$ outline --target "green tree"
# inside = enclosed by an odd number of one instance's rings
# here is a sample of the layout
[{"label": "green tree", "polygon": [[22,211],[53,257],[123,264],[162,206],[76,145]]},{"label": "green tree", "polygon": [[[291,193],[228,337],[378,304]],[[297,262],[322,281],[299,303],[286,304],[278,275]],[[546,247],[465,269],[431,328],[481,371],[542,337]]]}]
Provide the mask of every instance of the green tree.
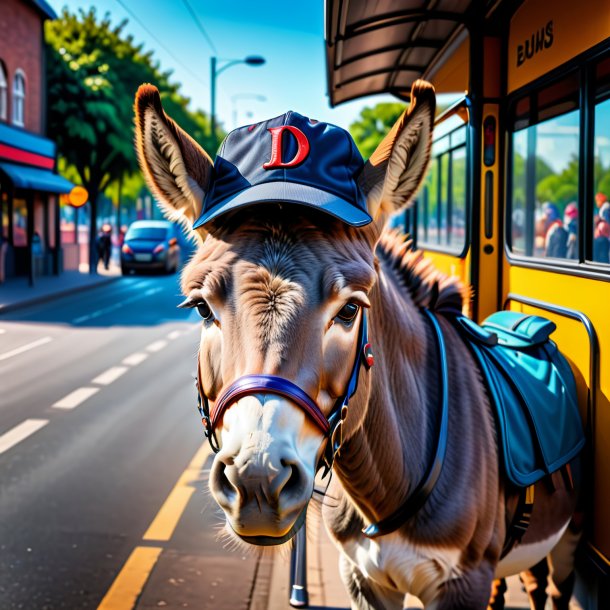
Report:
[{"label": "green tree", "polygon": [[349,130],[355,142],[364,158],[368,159],[381,141],[389,131],[405,109],[405,105],[401,103],[380,103],[373,107],[366,107],[361,111],[359,120],[355,121],[350,125]]},{"label": "green tree", "polygon": [[209,124],[207,116],[200,112],[192,113],[188,108],[189,100],[179,93],[179,85],[170,82],[170,73],[161,71],[158,63],[153,60],[152,52],[146,52],[123,32],[127,21],[112,26],[108,13],[99,21],[94,8],[72,15],[65,7],[60,18],[45,23],[45,35],[47,44],[48,120],[49,135],[57,142],[59,151],[70,168],[74,168],[81,182],[89,192],[92,220],[90,230],[91,262],[95,261],[94,247],[97,230],[97,197],[113,184],[138,172],[137,162],[133,146],[133,99],[138,86],[144,82],[154,83],[159,89],[166,109],[203,147],[209,149]]}]

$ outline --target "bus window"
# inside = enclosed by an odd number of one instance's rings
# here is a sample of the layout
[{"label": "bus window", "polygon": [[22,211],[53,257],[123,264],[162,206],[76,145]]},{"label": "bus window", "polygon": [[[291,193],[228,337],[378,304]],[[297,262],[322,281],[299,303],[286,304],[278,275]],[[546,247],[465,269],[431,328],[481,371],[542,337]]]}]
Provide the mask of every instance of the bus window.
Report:
[{"label": "bus window", "polygon": [[417,246],[455,253],[463,252],[466,242],[466,128],[463,124],[459,127],[437,138],[433,145],[431,163],[423,186],[417,201]]},{"label": "bus window", "polygon": [[578,108],[578,76],[575,74],[517,102],[513,108],[511,170],[511,203],[510,226],[511,248],[513,253],[526,256],[574,259],[578,258],[577,228],[579,208],[578,204],[579,172],[579,134],[580,112]]},{"label": "bus window", "polygon": [[610,264],[610,120],[610,58],[599,63],[596,68],[596,94],[594,152],[594,178],[595,206],[592,207],[594,216],[592,225],[593,237],[592,257],[594,262]]}]

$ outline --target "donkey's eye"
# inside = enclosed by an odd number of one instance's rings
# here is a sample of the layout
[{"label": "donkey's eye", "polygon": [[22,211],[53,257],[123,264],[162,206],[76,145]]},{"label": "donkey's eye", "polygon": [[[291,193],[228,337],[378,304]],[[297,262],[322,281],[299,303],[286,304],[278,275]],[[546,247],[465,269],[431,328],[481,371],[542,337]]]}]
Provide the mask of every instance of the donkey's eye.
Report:
[{"label": "donkey's eye", "polygon": [[347,323],[351,323],[355,318],[360,308],[357,304],[349,302],[338,312],[337,316],[342,322]]},{"label": "donkey's eye", "polygon": [[196,307],[199,314],[203,320],[208,321],[212,320],[214,316],[211,309],[205,301],[200,301],[202,302],[197,303]]}]

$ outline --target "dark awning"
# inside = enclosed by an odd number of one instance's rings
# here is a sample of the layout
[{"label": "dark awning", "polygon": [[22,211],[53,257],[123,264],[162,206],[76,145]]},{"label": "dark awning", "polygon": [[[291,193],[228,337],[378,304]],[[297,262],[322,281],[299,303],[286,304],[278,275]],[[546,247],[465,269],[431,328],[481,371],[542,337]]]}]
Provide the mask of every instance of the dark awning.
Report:
[{"label": "dark awning", "polygon": [[406,99],[414,81],[430,72],[443,50],[465,34],[465,25],[472,0],[381,0],[374,2],[363,0],[326,0],[326,39],[328,86],[331,106],[363,96],[379,93],[390,93]]},{"label": "dark awning", "polygon": [[48,170],[25,166],[18,165],[6,162],[0,162],[0,170],[6,174],[16,188],[26,189],[50,193],[67,193],[71,191],[74,185],[63,177]]}]

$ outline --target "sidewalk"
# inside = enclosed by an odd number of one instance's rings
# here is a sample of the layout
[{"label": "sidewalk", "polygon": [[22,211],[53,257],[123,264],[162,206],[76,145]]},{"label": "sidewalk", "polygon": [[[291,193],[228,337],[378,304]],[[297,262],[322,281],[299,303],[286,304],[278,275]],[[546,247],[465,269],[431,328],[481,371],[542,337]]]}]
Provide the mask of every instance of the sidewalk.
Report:
[{"label": "sidewalk", "polygon": [[19,309],[39,302],[43,300],[47,301],[92,288],[116,280],[120,275],[120,270],[117,265],[112,265],[106,272],[100,264],[100,270],[97,275],[75,271],[66,271],[58,276],[43,276],[36,278],[34,286],[30,286],[27,277],[11,278],[0,285],[0,314]]}]

